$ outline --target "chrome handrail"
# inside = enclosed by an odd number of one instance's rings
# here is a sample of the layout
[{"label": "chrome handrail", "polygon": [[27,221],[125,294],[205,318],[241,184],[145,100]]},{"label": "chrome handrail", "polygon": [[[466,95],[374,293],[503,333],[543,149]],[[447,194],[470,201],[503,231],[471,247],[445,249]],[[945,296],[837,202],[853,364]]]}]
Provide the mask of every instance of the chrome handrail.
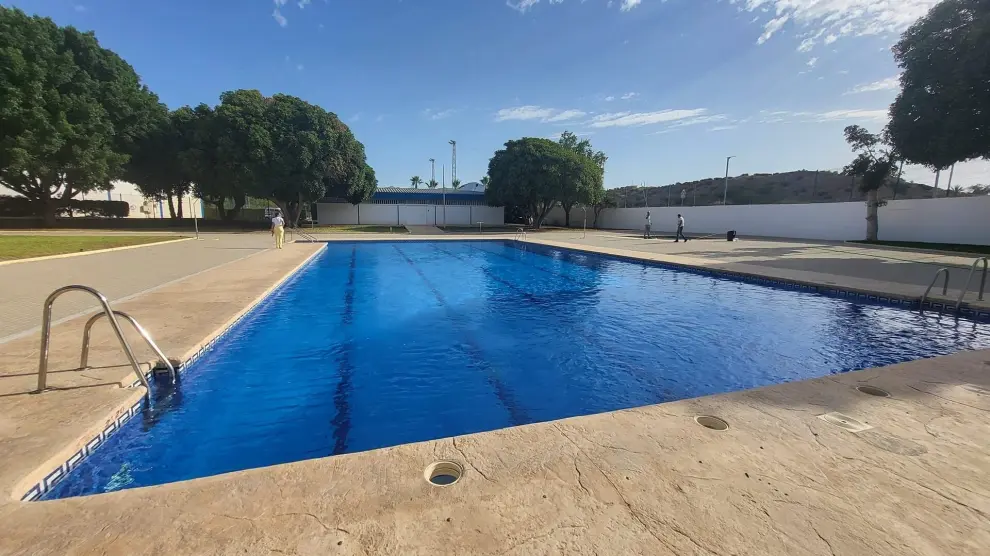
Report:
[{"label": "chrome handrail", "polygon": [[919,309],[923,312],[924,310],[924,304],[931,290],[936,283],[940,274],[945,273],[942,295],[947,295],[947,290],[949,278],[949,269],[944,267],[937,271],[931,283],[921,298]]},{"label": "chrome handrail", "polygon": [[987,256],[976,259],[972,265],[965,284],[961,291],[956,303],[955,310],[958,312],[964,297],[967,292],[974,273],[980,262],[983,262],[983,269],[980,289],[978,295],[978,300],[982,301],[984,297],[984,293],[990,261]]},{"label": "chrome handrail", "polygon": [[519,227],[515,232],[513,240],[518,242],[520,239],[525,240],[527,237],[527,232],[525,228]]},{"label": "chrome handrail", "polygon": [[[164,364],[168,370],[173,384],[176,382],[176,371],[171,362],[153,340],[151,336],[133,317],[126,313],[118,310],[113,310],[113,314],[128,321]],[[88,359],[90,348],[91,329],[96,322],[107,314],[102,312],[96,314],[87,321],[84,328],[80,361],[80,368],[84,369],[88,368]]]},{"label": "chrome handrail", "polygon": [[72,291],[82,291],[90,294],[98,299],[134,371],[142,385],[146,387],[150,394],[150,386],[135,357],[132,350],[123,333],[107,299],[102,293],[90,287],[79,285],[70,285],[58,289],[52,292],[45,301],[41,334],[41,343],[39,360],[38,393],[43,392],[46,388],[51,328],[51,311],[54,301],[63,294]]}]

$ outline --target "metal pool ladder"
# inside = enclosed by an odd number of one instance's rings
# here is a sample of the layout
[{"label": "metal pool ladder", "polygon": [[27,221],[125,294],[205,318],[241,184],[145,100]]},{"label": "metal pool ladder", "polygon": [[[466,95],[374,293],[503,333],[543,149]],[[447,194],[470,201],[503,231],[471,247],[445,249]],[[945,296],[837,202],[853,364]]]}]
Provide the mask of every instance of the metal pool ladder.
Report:
[{"label": "metal pool ladder", "polygon": [[42,392],[46,389],[51,328],[51,312],[54,301],[63,294],[72,291],[82,291],[95,296],[102,306],[102,311],[89,319],[84,328],[81,362],[81,368],[87,368],[91,328],[100,317],[107,317],[140,383],[150,391],[150,385],[120,327],[117,316],[129,321],[150,347],[163,362],[169,371],[174,383],[176,374],[174,367],[155,343],[148,332],[130,315],[112,309],[106,297],[96,289],[80,285],[69,285],[53,291],[45,301],[42,327],[37,392]]},{"label": "metal pool ladder", "polygon": [[525,228],[519,227],[515,232],[513,240],[518,242],[520,240],[527,240],[527,232]]},{"label": "metal pool ladder", "polygon": [[[988,271],[988,266],[990,266],[990,258],[986,257],[981,257],[974,260],[965,284],[958,297],[955,306],[955,311],[958,312],[961,306],[963,299],[969,288],[974,274],[980,262],[983,262],[983,268],[980,288],[978,292],[978,300],[982,301],[984,297]],[[920,306],[920,310],[924,312],[924,304],[930,292],[936,283],[940,274],[945,273],[943,285],[942,296],[946,295],[949,277],[949,269],[944,267],[937,271],[931,283],[921,298]]]}]

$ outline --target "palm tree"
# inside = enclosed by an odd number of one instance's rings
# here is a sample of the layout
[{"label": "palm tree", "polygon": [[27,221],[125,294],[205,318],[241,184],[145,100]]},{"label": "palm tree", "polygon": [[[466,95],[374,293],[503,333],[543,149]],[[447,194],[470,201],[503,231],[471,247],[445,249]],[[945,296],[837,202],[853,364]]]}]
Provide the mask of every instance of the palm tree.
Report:
[{"label": "palm tree", "polygon": [[485,176],[481,178],[480,183],[487,189],[490,183],[490,178],[487,174]]},{"label": "palm tree", "polygon": [[423,183],[423,180],[418,176],[414,176],[410,179],[411,185],[412,183],[413,188],[418,189],[418,186]]},{"label": "palm tree", "polygon": [[461,182],[458,178],[454,178],[451,183],[453,189],[456,189],[460,187],[461,183]]},{"label": "palm tree", "polygon": [[429,188],[433,189],[438,187],[438,182],[435,180],[431,180],[431,181],[427,183],[428,188]]}]

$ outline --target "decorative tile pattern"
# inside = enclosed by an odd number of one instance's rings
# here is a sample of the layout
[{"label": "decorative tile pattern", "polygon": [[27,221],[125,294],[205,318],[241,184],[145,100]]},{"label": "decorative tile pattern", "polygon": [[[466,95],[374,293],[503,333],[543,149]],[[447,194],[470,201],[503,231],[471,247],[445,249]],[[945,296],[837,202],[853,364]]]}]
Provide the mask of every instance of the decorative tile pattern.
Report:
[{"label": "decorative tile pattern", "polygon": [[[133,417],[142,411],[147,400],[142,399],[106,425],[99,435],[88,441],[84,446],[32,487],[22,496],[21,501],[26,502],[38,500],[47,493],[99,447],[103,445],[109,437],[119,430]],[[195,353],[176,367],[176,372],[180,372],[188,368],[217,345],[227,334],[243,321],[274,294],[290,283],[318,258],[319,250],[308,261],[260,299],[239,317],[228,325]],[[141,381],[136,379],[129,385],[133,388],[140,385]],[[152,369],[144,375],[150,380],[155,371]]]}]

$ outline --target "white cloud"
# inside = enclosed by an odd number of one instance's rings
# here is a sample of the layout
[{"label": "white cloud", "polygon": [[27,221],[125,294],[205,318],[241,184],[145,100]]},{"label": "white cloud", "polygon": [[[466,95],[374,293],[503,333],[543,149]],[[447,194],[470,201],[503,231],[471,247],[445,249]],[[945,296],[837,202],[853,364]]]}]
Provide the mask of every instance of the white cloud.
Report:
[{"label": "white cloud", "polygon": [[686,110],[665,110],[639,113],[625,112],[600,114],[594,117],[589,124],[592,128],[622,127],[639,126],[679,121],[702,116],[706,113],[708,109],[690,109]]},{"label": "white cloud", "polygon": [[623,100],[630,100],[638,96],[638,93],[634,92],[630,92],[621,96],[622,101]]},{"label": "white cloud", "polygon": [[519,0],[515,2],[511,0],[506,0],[506,4],[510,7],[522,13],[524,13],[539,2],[539,0]]},{"label": "white cloud", "polygon": [[765,24],[764,32],[758,39],[758,44],[765,43],[788,21],[820,33],[828,33],[824,41],[826,45],[831,44],[843,36],[856,36],[890,34],[900,33],[941,0],[729,0],[745,11],[758,13],[770,13],[773,17]]},{"label": "white cloud", "polygon": [[802,41],[797,50],[800,52],[809,52],[814,46],[815,42],[815,38],[807,38]]},{"label": "white cloud", "polygon": [[806,65],[809,67],[813,68],[817,64],[818,58],[816,57],[811,57],[813,58],[809,59]]},{"label": "white cloud", "polygon": [[[759,38],[757,42],[759,44],[763,44],[772,37],[773,34],[777,31],[789,20],[790,16],[788,15],[784,15],[779,17],[778,17],[771,20],[765,25],[763,34]],[[752,1],[759,1],[757,0],[749,0]]]},{"label": "white cloud", "polygon": [[713,132],[725,131],[735,129],[739,126],[736,125],[725,125],[721,126],[716,126],[711,128],[710,127],[708,131]]},{"label": "white cloud", "polygon": [[586,112],[579,110],[560,110],[531,105],[500,109],[495,115],[495,122],[512,121],[520,121],[539,120],[542,122],[559,122],[566,121],[585,116]]},{"label": "white cloud", "polygon": [[283,28],[287,26],[288,22],[286,18],[282,14],[280,10],[276,7],[273,12],[272,16],[279,25]]},{"label": "white cloud", "polygon": [[816,123],[853,120],[867,122],[885,123],[888,119],[887,109],[844,109],[822,112],[796,111],[761,111],[758,122],[766,124],[781,123]]},{"label": "white cloud", "polygon": [[897,90],[900,86],[899,76],[894,76],[871,83],[858,85],[845,93],[846,95],[889,90]]},{"label": "white cloud", "polygon": [[544,121],[551,122],[560,122],[582,117],[586,115],[586,112],[579,110],[564,110]]},{"label": "white cloud", "polygon": [[610,95],[610,96],[605,97],[604,101],[605,100],[607,102],[611,102],[615,100],[615,97]]},{"label": "white cloud", "polygon": [[[541,0],[506,0],[506,5],[511,8],[521,13],[525,13],[538,4]],[[643,0],[621,0],[620,11],[627,12],[641,4]],[[561,4],[564,0],[549,0],[549,4]],[[609,0],[606,5],[610,9],[614,4],[613,0]],[[581,0],[582,4],[587,0]],[[661,0],[665,2],[667,0]]]},{"label": "white cloud", "polygon": [[641,0],[623,0],[620,7],[620,11],[627,12],[639,5],[641,2]]},{"label": "white cloud", "polygon": [[425,109],[422,113],[424,117],[428,118],[432,120],[439,120],[447,118],[454,114],[459,110],[455,109],[438,110],[430,109]]},{"label": "white cloud", "polygon": [[300,9],[304,9],[305,7],[311,3],[311,0],[299,0],[298,2],[298,6]]}]

